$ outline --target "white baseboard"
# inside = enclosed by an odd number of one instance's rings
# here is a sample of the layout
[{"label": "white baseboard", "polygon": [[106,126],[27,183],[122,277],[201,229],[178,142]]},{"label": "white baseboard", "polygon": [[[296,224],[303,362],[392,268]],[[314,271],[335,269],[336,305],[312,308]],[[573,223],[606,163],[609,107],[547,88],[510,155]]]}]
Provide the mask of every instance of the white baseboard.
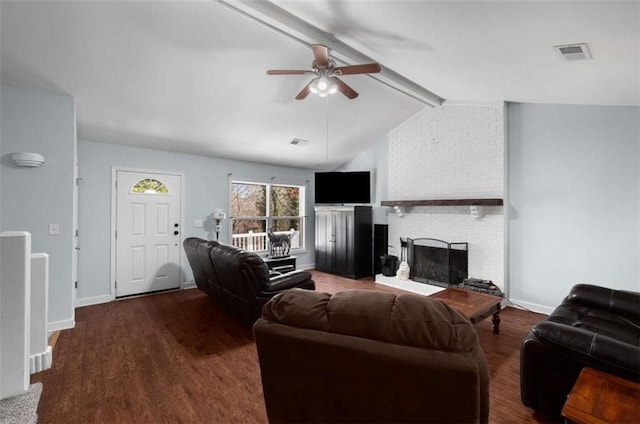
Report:
[{"label": "white baseboard", "polygon": [[75,321],[74,319],[70,319],[68,320],[63,320],[59,321],[51,322],[48,323],[47,328],[48,333],[51,333],[55,331],[74,328],[75,326]]},{"label": "white baseboard", "polygon": [[182,289],[188,289],[197,288],[195,281],[189,281],[183,283]]},{"label": "white baseboard", "polygon": [[108,294],[109,295],[101,295],[92,297],[82,298],[78,298],[76,301],[76,308],[81,307],[99,304],[106,303],[113,301],[114,299],[112,295]]},{"label": "white baseboard", "polygon": [[537,304],[521,300],[513,299],[508,299],[509,304],[505,306],[512,306],[527,310],[538,313],[550,315],[556,307]]},{"label": "white baseboard", "polygon": [[30,356],[30,374],[37,373],[51,368],[52,362],[52,347],[48,345],[46,351],[41,353]]}]

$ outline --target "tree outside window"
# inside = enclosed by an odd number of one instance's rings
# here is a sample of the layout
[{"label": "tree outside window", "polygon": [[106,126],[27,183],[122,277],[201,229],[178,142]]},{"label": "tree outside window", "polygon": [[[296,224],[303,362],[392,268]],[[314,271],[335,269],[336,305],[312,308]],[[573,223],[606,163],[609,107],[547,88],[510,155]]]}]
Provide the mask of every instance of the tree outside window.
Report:
[{"label": "tree outside window", "polygon": [[275,234],[291,233],[291,249],[299,249],[304,247],[304,186],[285,185],[234,181],[231,187],[231,218],[233,245],[246,250],[259,252],[268,250],[267,231],[270,227]]}]

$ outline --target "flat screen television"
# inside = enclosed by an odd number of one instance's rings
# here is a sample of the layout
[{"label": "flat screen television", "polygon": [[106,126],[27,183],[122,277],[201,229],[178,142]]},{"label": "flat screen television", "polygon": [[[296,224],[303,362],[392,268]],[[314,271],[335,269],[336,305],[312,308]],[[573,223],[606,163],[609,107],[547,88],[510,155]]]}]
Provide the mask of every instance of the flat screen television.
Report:
[{"label": "flat screen television", "polygon": [[315,172],[315,204],[366,204],[371,202],[371,194],[370,171],[351,171],[347,172]]}]

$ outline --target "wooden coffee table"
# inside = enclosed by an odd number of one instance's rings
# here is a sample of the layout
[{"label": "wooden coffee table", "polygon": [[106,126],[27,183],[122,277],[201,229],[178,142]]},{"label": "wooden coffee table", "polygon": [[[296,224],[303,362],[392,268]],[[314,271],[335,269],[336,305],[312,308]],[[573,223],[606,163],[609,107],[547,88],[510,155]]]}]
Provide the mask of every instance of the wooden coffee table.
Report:
[{"label": "wooden coffee table", "polygon": [[457,288],[448,288],[444,290],[429,296],[429,297],[437,299],[445,303],[464,314],[474,324],[492,315],[493,332],[499,334],[501,302],[503,298],[498,296],[490,295]]},{"label": "wooden coffee table", "polygon": [[586,367],[581,372],[561,412],[562,416],[573,423],[591,424],[622,423],[640,423],[640,384],[601,371]]}]

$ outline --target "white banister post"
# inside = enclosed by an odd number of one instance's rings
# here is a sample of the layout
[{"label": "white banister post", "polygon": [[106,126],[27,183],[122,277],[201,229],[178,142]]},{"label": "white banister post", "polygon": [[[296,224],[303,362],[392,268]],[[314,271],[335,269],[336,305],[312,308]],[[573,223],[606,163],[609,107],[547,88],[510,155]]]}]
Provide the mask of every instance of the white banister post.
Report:
[{"label": "white banister post", "polygon": [[28,389],[30,381],[29,364],[30,342],[30,311],[31,261],[31,233],[21,231],[0,232],[0,399],[24,393]]},{"label": "white banister post", "polygon": [[49,255],[45,253],[35,253],[31,255],[31,304],[30,358],[30,373],[33,374],[50,368],[52,363],[52,349],[48,344],[48,297],[49,275]]}]

